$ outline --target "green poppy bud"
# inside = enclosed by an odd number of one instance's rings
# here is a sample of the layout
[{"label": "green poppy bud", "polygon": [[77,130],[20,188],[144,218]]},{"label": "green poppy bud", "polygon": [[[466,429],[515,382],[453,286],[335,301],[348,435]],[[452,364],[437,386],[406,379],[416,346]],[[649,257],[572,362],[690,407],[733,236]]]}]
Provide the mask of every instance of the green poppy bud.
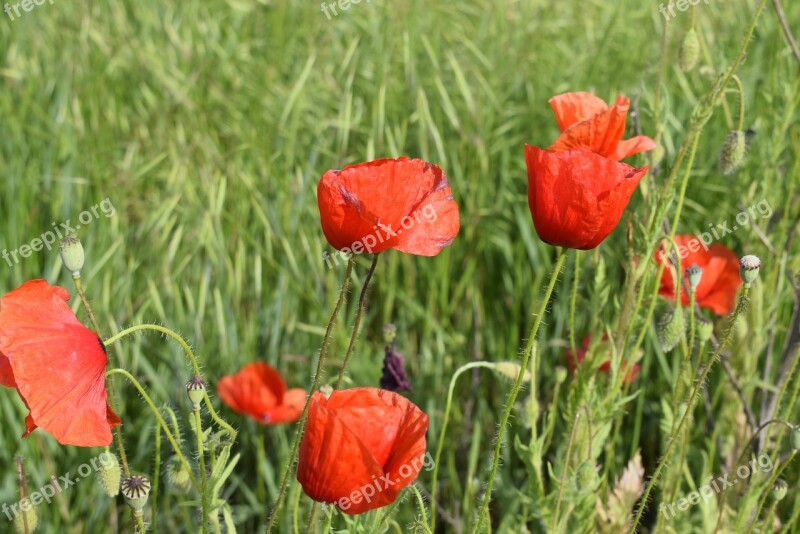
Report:
[{"label": "green poppy bud", "polygon": [[739,168],[744,160],[746,149],[746,135],[744,131],[735,130],[728,135],[721,150],[719,160],[721,171],[726,175],[731,174]]},{"label": "green poppy bud", "polygon": [[76,236],[66,236],[59,244],[61,258],[65,268],[76,278],[80,277],[80,271],[84,265],[85,257],[84,250],[80,241]]},{"label": "green poppy bud", "polygon": [[191,481],[191,475],[189,470],[184,465],[177,456],[173,456],[167,463],[167,479],[170,484],[181,491],[186,492],[190,489]]},{"label": "green poppy bud", "polygon": [[744,283],[744,287],[749,288],[752,283],[758,276],[762,262],[757,256],[751,255],[746,255],[741,258],[739,263],[740,267],[740,274]]},{"label": "green poppy bud", "polygon": [[675,348],[681,341],[684,337],[685,333],[685,323],[684,316],[681,306],[675,308],[667,312],[662,318],[659,324],[658,331],[658,337],[661,347],[664,352],[669,352]]},{"label": "green poppy bud", "polygon": [[700,44],[699,37],[694,28],[690,28],[685,34],[681,43],[679,54],[679,66],[684,73],[690,71],[697,65],[700,55]]},{"label": "green poppy bud", "polygon": [[714,325],[712,321],[703,317],[697,317],[696,322],[697,336],[700,343],[706,342],[711,338],[714,329]]},{"label": "green poppy bud", "polygon": [[38,526],[38,517],[36,511],[36,506],[30,506],[27,511],[21,511],[15,515],[13,523],[16,534],[32,534]]},{"label": "green poppy bud", "polygon": [[151,486],[150,482],[146,477],[139,475],[133,475],[123,480],[121,487],[121,491],[125,500],[128,505],[134,512],[134,514],[141,514],[143,509],[147,502]]},{"label": "green poppy bud", "polygon": [[385,345],[391,345],[395,341],[396,337],[396,333],[397,333],[395,325],[390,323],[383,326],[383,336]]},{"label": "green poppy bud", "polygon": [[560,384],[564,382],[566,380],[567,376],[567,369],[562,366],[557,366],[555,369],[555,378],[556,382]]},{"label": "green poppy bud", "polygon": [[101,485],[109,497],[116,497],[119,493],[121,478],[121,468],[117,456],[108,452],[104,452],[100,457],[100,467],[98,471],[98,477]]},{"label": "green poppy bud", "polygon": [[[514,382],[517,380],[521,367],[518,363],[505,361],[507,362],[498,362],[494,364],[494,370],[502,377]],[[530,381],[531,376],[528,370],[525,370],[523,379],[523,383],[526,383]]]}]

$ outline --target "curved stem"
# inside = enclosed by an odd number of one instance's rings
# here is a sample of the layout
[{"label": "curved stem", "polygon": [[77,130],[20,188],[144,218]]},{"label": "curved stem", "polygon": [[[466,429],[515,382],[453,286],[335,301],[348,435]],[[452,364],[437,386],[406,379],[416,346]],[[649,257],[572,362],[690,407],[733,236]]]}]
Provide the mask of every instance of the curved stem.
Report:
[{"label": "curved stem", "polygon": [[436,520],[436,501],[438,485],[438,472],[441,456],[443,449],[453,398],[455,385],[458,378],[467,371],[476,368],[481,367],[493,369],[493,364],[483,361],[475,361],[463,365],[457,369],[450,381],[443,419],[436,450],[432,475],[431,504],[431,524],[430,529],[435,532]]},{"label": "curved stem", "polygon": [[181,462],[188,473],[192,483],[197,490],[201,492],[201,487],[193,473],[191,468],[161,413],[156,407],[152,400],[136,378],[127,371],[123,369],[116,368],[106,371],[106,377],[118,374],[124,376],[138,391],[156,417]]},{"label": "curved stem", "polygon": [[428,521],[427,514],[425,510],[425,505],[424,500],[419,490],[415,484],[411,484],[409,488],[414,494],[417,500],[420,512],[422,524],[424,531],[428,534],[432,534],[431,529],[427,526]]},{"label": "curved stem", "polygon": [[337,302],[328,322],[322,343],[316,370],[310,391],[307,397],[303,412],[298,423],[298,428],[291,453],[286,468],[281,485],[277,502],[269,515],[265,531],[268,534],[272,531],[279,511],[285,498],[296,459],[299,451],[300,443],[304,432],[311,400],[313,394],[319,387],[322,374],[324,370],[335,322],[346,298],[350,278],[355,261],[355,256],[351,256],[348,262]]},{"label": "curved stem", "polygon": [[336,384],[335,389],[340,389],[344,378],[346,368],[354,348],[360,327],[361,320],[365,310],[365,306],[366,296],[369,285],[378,263],[379,254],[374,254],[370,267],[365,278],[360,294],[350,340],[338,377]]},{"label": "curved stem", "polygon": [[642,495],[638,509],[629,532],[635,533],[645,509],[650,495],[659,478],[660,474],[671,455],[672,449],[691,415],[709,372],[725,348],[732,338],[736,321],[746,305],[749,288],[745,287],[740,296],[732,318],[731,325],[726,334],[717,347],[710,359],[707,363],[688,400],[686,409],[674,433],[670,437],[668,445],[659,462]]},{"label": "curved stem", "polygon": [[137,325],[127,328],[104,341],[104,345],[108,347],[115,343],[126,336],[137,332],[150,330],[158,332],[173,338],[179,343],[190,360],[193,368],[194,374],[202,377],[201,371],[196,358],[188,343],[180,335],[169,329],[159,325],[149,324]]},{"label": "curved stem", "polygon": [[[548,304],[560,272],[565,262],[569,248],[563,248],[559,254],[549,283],[542,300],[524,350],[520,370],[511,392],[508,396],[496,439],[493,460],[481,508],[473,533],[477,534],[480,530],[488,510],[493,485],[499,465],[505,431],[517,396],[521,388],[530,358],[535,349],[535,340],[543,317],[547,310]],[[531,370],[531,398],[535,399],[535,386],[537,378],[538,365],[534,364]],[[536,427],[536,421],[532,421],[532,427]]]},{"label": "curved stem", "polygon": [[741,81],[738,76],[734,75],[730,78],[734,83],[736,87],[739,99],[739,111],[737,127],[737,131],[743,131],[744,120],[745,116],[745,102],[744,89]]}]

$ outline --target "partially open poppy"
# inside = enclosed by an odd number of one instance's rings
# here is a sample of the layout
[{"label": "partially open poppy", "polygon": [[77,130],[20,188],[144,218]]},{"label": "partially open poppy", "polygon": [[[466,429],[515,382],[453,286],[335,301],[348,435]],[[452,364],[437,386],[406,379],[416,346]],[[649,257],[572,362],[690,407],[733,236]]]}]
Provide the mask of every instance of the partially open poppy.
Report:
[{"label": "partially open poppy", "polygon": [[446,177],[440,168],[422,160],[402,157],[397,159],[384,159],[348,166],[341,170],[330,170],[324,174],[318,186],[318,201],[323,232],[332,247],[347,253],[378,253],[392,248],[416,255],[433,256],[453,241],[460,227],[458,206],[454,200]]},{"label": "partially open poppy", "polygon": [[[690,235],[679,235],[674,238],[680,257],[681,266],[684,277],[688,268],[695,264],[703,270],[701,279],[695,293],[696,303],[718,315],[726,315],[734,310],[739,289],[742,283],[739,273],[739,259],[735,253],[720,243],[716,243],[708,247],[698,237]],[[675,262],[670,257],[676,253],[666,254],[662,246],[655,254],[654,260],[667,262],[662,278],[659,294],[667,299],[675,300],[674,280],[675,276]],[[681,304],[686,307],[689,303],[689,296],[686,288],[681,286]]]},{"label": "partially open poppy", "polygon": [[[584,337],[581,348],[576,348],[574,353],[570,348],[566,352],[567,363],[571,374],[575,373],[579,365],[584,361],[589,349],[592,335],[588,334]],[[626,362],[622,364],[622,372],[625,376],[623,380],[627,383],[632,383],[638,375],[640,368],[639,364],[630,365]],[[598,369],[600,372],[610,373],[611,369],[611,361],[610,358],[602,362]],[[608,336],[603,335],[602,341],[607,341]]]},{"label": "partially open poppy", "polygon": [[314,500],[335,506],[348,515],[358,514],[390,504],[397,498],[401,490],[411,484],[417,477],[422,466],[426,445],[425,435],[428,427],[428,416],[407,399],[395,393],[377,388],[364,387],[335,391],[327,398],[320,391],[313,394],[309,410],[307,426],[300,448],[297,478],[307,495]]},{"label": "partially open poppy", "polygon": [[220,398],[236,412],[249,416],[261,424],[267,425],[293,422],[299,419],[304,407],[306,399],[306,392],[299,388],[287,390],[285,382],[277,370],[264,362],[253,362],[246,365],[236,374],[222,377],[217,386]]},{"label": "partially open poppy", "polygon": [[612,107],[608,107],[602,100],[587,93],[568,93],[551,98],[550,104],[554,109],[562,134],[547,150],[525,144],[525,155],[528,174],[528,198],[535,229],[542,240],[552,245],[584,250],[595,248],[613,231],[639,182],[647,171],[647,167],[635,168],[618,161],[623,158],[655,147],[655,143],[645,135],[622,141],[629,101],[622,95]]},{"label": "partially open poppy", "polygon": [[95,333],[81,324],[67,304],[70,295],[63,287],[51,286],[46,280],[31,280],[0,299],[0,384],[17,390],[30,412],[26,420],[26,436],[38,427],[53,435],[61,444],[89,447],[110,445],[112,439],[111,428],[120,424],[120,419],[107,405],[105,379],[107,357],[103,343]]}]

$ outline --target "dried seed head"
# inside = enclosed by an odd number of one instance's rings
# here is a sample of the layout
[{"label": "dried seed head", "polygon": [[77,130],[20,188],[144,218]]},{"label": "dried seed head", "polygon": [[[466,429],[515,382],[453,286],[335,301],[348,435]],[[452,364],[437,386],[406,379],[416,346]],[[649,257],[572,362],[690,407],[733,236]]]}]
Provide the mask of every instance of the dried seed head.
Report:
[{"label": "dried seed head", "polygon": [[379,384],[382,389],[396,392],[405,391],[412,391],[412,387],[405,369],[405,359],[403,355],[396,351],[390,346],[386,346],[381,378]]},{"label": "dried seed head", "polygon": [[746,151],[746,136],[745,132],[738,130],[733,130],[727,137],[720,152],[719,161],[721,171],[726,175],[731,174],[740,167],[744,159]]},{"label": "dried seed head", "polygon": [[139,475],[133,475],[123,480],[121,486],[121,491],[126,502],[135,512],[141,512],[147,501],[151,487],[149,480],[143,476]]},{"label": "dried seed head", "polygon": [[698,35],[694,28],[690,28],[685,34],[681,43],[679,53],[679,66],[684,73],[690,71],[697,65],[700,55],[700,44]]},{"label": "dried seed head", "polygon": [[80,278],[80,270],[84,267],[85,257],[84,250],[80,241],[76,236],[67,236],[59,243],[60,253],[64,267],[76,278]]}]

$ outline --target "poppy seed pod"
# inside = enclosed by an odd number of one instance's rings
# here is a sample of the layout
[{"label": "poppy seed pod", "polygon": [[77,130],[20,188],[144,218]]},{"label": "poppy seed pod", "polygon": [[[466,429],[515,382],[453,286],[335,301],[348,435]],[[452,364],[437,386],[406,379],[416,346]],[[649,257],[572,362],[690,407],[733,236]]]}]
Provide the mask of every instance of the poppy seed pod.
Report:
[{"label": "poppy seed pod", "polygon": [[0,384],[16,389],[31,413],[26,419],[26,436],[39,427],[54,436],[61,444],[85,447],[108,446],[112,440],[111,428],[122,423],[108,405],[105,378],[107,357],[104,345],[94,332],[81,324],[67,303],[70,296],[65,288],[50,285],[46,280],[32,280],[0,298]]},{"label": "poppy seed pod", "polygon": [[329,399],[317,391],[311,398],[306,429],[300,447],[297,478],[306,494],[315,501],[332,505],[348,515],[358,514],[390,504],[396,500],[401,490],[411,484],[417,477],[424,463],[426,444],[425,436],[428,426],[428,416],[412,403],[398,394],[376,388],[365,387],[333,391]]},{"label": "poppy seed pod", "polygon": [[121,491],[126,502],[131,509],[136,513],[140,514],[147,502],[151,486],[150,482],[146,477],[139,475],[133,475],[123,480],[121,486]]},{"label": "poppy seed pod", "polygon": [[59,244],[60,253],[64,267],[72,274],[74,278],[80,277],[80,270],[84,267],[85,257],[84,250],[80,241],[76,236],[66,236]]},{"label": "poppy seed pod", "polygon": [[206,384],[200,376],[194,375],[185,385],[187,393],[194,410],[200,410],[200,404],[205,396],[206,388]]},{"label": "poppy seed pod", "polygon": [[744,287],[749,288],[758,276],[762,262],[757,256],[751,255],[744,255],[739,262],[741,279],[744,283]]},{"label": "poppy seed pod", "polygon": [[681,43],[679,53],[679,66],[684,73],[690,71],[697,65],[700,55],[700,43],[698,35],[694,28],[690,28],[685,34]]},{"label": "poppy seed pod", "polygon": [[788,485],[785,480],[781,479],[777,479],[771,491],[771,496],[774,501],[779,502],[784,499],[788,491]]},{"label": "poppy seed pod", "polygon": [[686,271],[686,272],[690,287],[692,290],[696,290],[702,278],[703,269],[696,264],[692,264]]}]

